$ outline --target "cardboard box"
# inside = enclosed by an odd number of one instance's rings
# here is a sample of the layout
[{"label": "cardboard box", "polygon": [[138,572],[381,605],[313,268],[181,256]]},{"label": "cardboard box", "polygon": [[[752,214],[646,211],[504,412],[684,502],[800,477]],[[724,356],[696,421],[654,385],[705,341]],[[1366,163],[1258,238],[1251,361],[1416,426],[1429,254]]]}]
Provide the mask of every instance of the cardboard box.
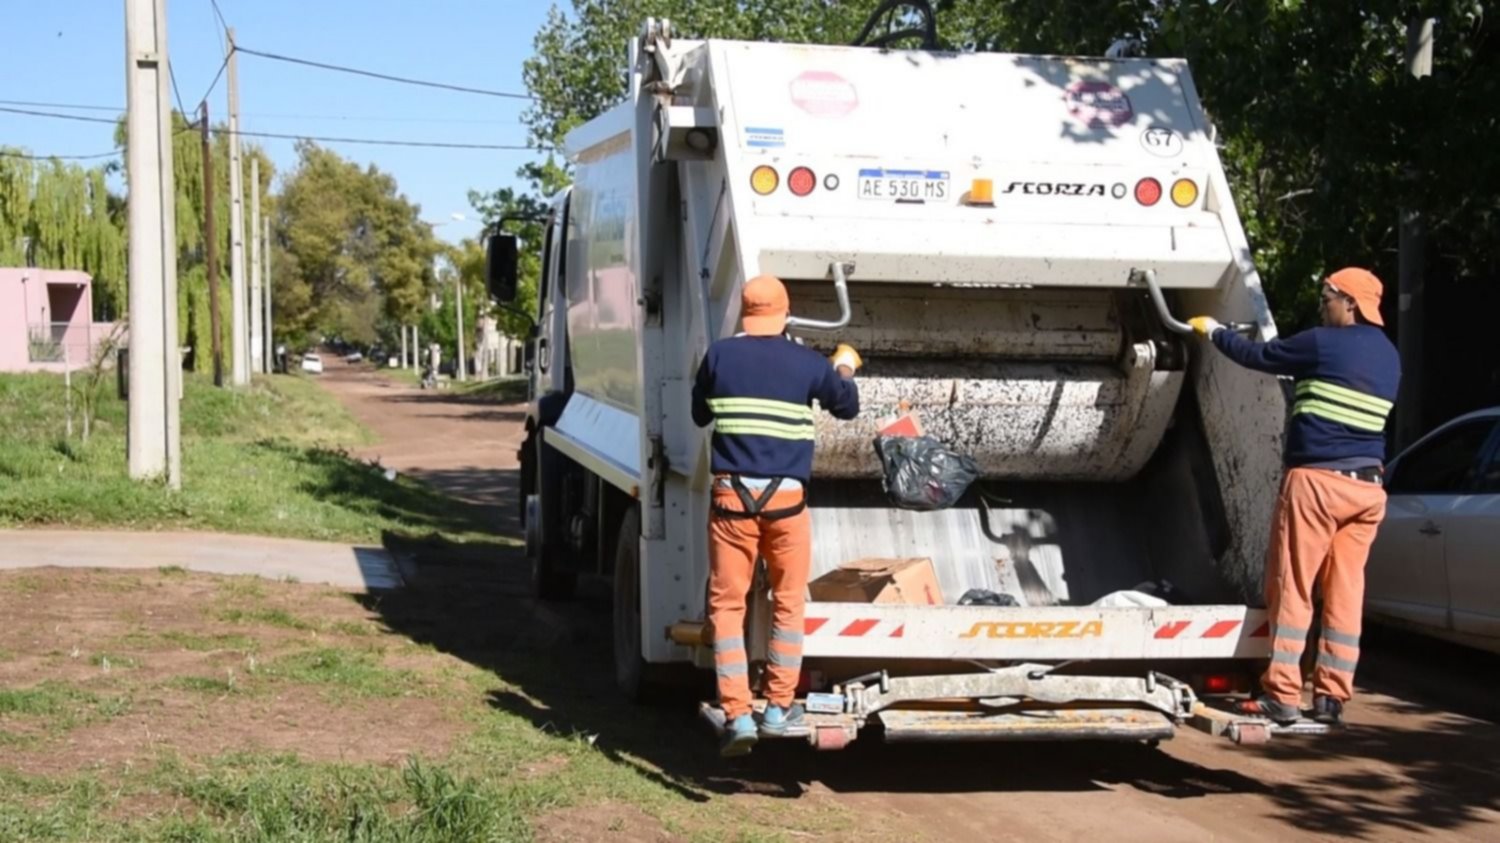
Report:
[{"label": "cardboard box", "polygon": [[941,591],[931,558],[888,559],[871,558],[848,562],[809,583],[810,598],[816,602],[843,602],[922,605],[944,605]]}]

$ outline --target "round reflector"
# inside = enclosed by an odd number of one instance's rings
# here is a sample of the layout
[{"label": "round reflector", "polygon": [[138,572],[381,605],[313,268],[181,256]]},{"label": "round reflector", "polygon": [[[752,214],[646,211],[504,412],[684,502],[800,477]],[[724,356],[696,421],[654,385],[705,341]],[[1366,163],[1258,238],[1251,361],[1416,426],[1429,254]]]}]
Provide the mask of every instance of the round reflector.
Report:
[{"label": "round reflector", "polygon": [[767,165],[761,165],[754,169],[751,176],[751,187],[758,195],[767,195],[774,191],[779,184],[779,175],[775,169]]},{"label": "round reflector", "polygon": [[1148,177],[1140,180],[1135,187],[1135,198],[1141,205],[1151,206],[1157,203],[1162,197],[1162,187],[1159,181],[1153,178]]},{"label": "round reflector", "polygon": [[1198,187],[1193,181],[1186,179],[1179,179],[1172,185],[1171,194],[1172,201],[1178,206],[1186,208],[1192,205],[1198,197]]},{"label": "round reflector", "polygon": [[800,197],[810,194],[816,186],[816,176],[808,167],[797,167],[791,171],[788,177],[788,187],[793,194]]}]

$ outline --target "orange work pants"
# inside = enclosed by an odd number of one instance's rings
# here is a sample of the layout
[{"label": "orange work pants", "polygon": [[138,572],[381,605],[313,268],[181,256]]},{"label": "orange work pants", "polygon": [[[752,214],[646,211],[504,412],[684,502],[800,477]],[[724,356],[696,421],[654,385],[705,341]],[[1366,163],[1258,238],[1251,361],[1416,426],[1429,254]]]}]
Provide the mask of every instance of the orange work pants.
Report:
[{"label": "orange work pants", "polygon": [[1274,517],[1266,566],[1266,600],[1273,638],[1272,659],[1261,681],[1265,691],[1279,702],[1301,706],[1303,680],[1300,663],[1313,616],[1314,587],[1320,585],[1324,604],[1320,647],[1314,677],[1314,693],[1343,701],[1351,699],[1361,633],[1365,567],[1369,550],[1385,512],[1386,494],[1380,485],[1326,470],[1294,467],[1285,474]]},{"label": "orange work pants", "polygon": [[[745,626],[746,607],[758,557],[766,561],[774,597],[773,623],[769,645],[766,696],[770,703],[785,707],[792,703],[800,674],[806,587],[811,564],[810,513],[804,509],[800,514],[779,519],[726,517],[711,513],[709,522],[710,548],[709,617],[713,637],[719,698],[726,717],[732,719],[751,711]],[[777,491],[762,509],[768,512],[794,507],[803,500],[804,490]],[[734,490],[715,485],[714,506],[734,511],[745,511]]]}]

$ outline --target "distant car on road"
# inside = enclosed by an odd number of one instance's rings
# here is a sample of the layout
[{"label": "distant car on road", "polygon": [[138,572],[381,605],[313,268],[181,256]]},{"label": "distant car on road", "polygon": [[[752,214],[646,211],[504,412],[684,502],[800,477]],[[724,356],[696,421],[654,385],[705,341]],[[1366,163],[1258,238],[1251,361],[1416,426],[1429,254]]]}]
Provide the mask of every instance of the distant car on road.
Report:
[{"label": "distant car on road", "polygon": [[1390,462],[1385,485],[1389,496],[1386,517],[1373,544],[1367,570],[1366,611],[1370,616],[1454,642],[1500,653],[1500,406],[1457,417],[1428,434]]},{"label": "distant car on road", "polygon": [[304,354],[301,361],[301,369],[305,372],[320,374],[323,372],[323,365],[320,355],[310,352]]}]

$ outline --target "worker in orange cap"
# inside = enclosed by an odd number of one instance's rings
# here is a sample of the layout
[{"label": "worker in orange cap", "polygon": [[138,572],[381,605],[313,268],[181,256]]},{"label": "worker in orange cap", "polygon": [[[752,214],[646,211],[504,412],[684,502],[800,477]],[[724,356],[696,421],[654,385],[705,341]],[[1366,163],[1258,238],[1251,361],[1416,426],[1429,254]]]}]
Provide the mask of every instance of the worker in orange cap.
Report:
[{"label": "worker in orange cap", "polygon": [[[743,285],[741,311],[743,333],[711,343],[698,370],[692,396],[693,419],[700,426],[715,425],[711,441],[713,484],[710,520],[709,620],[712,631],[719,696],[727,724],[720,751],[726,757],[748,753],[761,734],[774,737],[802,725],[803,711],[793,702],[801,665],[805,592],[811,564],[810,519],[804,491],[810,479],[814,447],[814,401],[837,419],[853,419],[860,411],[853,375],[863,363],[855,349],[843,344],[828,359],[788,337],[789,299],[784,285],[776,277],[761,275]],[[766,708],[758,728],[752,714],[744,624],[747,597],[759,558],[765,559],[774,596],[774,613],[768,652]]]},{"label": "worker in orange cap", "polygon": [[1382,485],[1385,456],[1384,430],[1396,397],[1400,377],[1399,354],[1381,329],[1381,281],[1363,268],[1344,268],[1325,279],[1321,291],[1322,326],[1282,339],[1258,344],[1227,330],[1210,316],[1191,318],[1192,327],[1236,363],[1259,371],[1296,378],[1295,397],[1284,455],[1286,469],[1272,524],[1265,573],[1266,600],[1273,636],[1272,658],[1262,680],[1263,695],[1240,704],[1239,710],[1285,724],[1300,719],[1303,682],[1300,665],[1313,615],[1313,591],[1320,586],[1324,600],[1321,638],[1314,676],[1313,719],[1332,725],[1341,724],[1343,707],[1352,696],[1361,630],[1365,564],[1387,501]]}]

